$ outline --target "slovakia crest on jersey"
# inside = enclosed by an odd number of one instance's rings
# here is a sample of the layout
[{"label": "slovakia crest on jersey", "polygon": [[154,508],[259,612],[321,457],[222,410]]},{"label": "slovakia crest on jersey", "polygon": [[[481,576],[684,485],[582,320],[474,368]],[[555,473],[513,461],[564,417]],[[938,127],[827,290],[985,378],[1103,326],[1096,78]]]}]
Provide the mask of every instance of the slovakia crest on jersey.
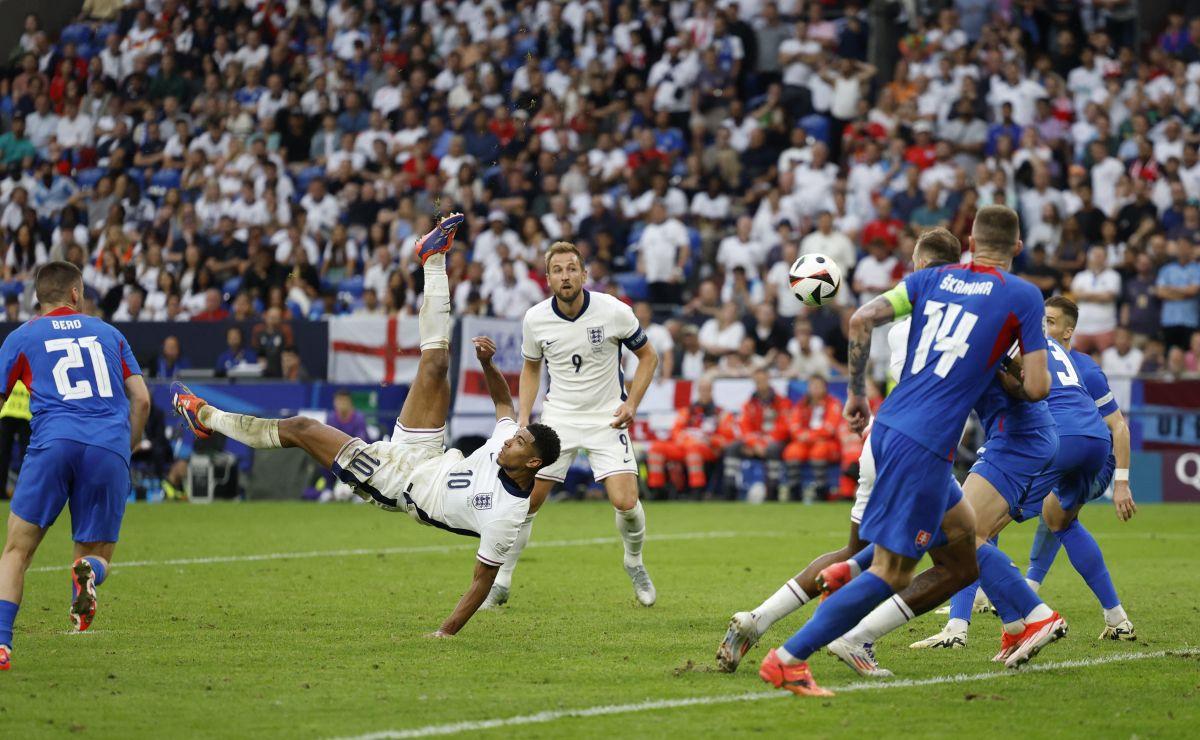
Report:
[{"label": "slovakia crest on jersey", "polygon": [[472,505],[478,510],[486,510],[492,508],[492,494],[489,492],[475,494],[472,498]]}]

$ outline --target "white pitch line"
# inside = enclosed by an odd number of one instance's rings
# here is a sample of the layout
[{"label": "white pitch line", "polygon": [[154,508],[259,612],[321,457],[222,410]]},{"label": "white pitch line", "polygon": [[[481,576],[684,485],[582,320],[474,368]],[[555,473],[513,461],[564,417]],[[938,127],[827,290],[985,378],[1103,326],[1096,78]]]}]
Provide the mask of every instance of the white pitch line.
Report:
[{"label": "white pitch line", "polygon": [[[478,549],[473,544],[457,545],[438,545],[380,548],[362,548],[293,552],[286,552],[138,561],[117,561],[112,564],[111,569],[141,567],[200,565],[294,559],[328,558],[377,555],[439,553],[448,553]],[[774,531],[760,532],[715,531],[675,533],[647,536],[647,540],[654,542],[706,539],[723,539],[741,536],[766,537],[784,537],[789,533]],[[580,547],[620,543],[619,537],[599,537],[586,539],[547,541],[533,541],[526,547]],[[41,566],[28,569],[29,573],[66,571],[66,566]]]},{"label": "white pitch line", "polygon": [[[507,727],[546,723],[569,718],[584,718],[699,706],[706,706],[792,697],[790,693],[777,691],[726,695],[713,695],[687,698],[655,700],[629,704],[596,706],[576,709],[542,711],[534,714],[484,720],[431,725],[403,730],[388,730],[343,738],[340,740],[398,740],[455,734]],[[838,692],[855,692],[998,680],[1026,673],[1080,668],[1178,655],[1192,656],[1200,655],[1200,649],[1190,648],[1140,653],[1125,653],[1095,658],[1035,664],[1016,671],[997,671],[973,674],[961,674],[920,679],[872,682],[858,682],[831,688]]]}]

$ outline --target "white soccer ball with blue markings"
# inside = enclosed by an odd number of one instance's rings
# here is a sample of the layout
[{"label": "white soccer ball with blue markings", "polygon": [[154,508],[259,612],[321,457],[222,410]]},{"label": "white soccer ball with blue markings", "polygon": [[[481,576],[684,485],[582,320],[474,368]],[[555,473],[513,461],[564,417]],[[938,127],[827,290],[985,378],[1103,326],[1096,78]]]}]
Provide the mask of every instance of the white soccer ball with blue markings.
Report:
[{"label": "white soccer ball with blue markings", "polygon": [[792,265],[789,272],[790,287],[795,296],[806,305],[813,307],[819,307],[832,301],[839,290],[842,280],[841,270],[831,258],[820,254],[806,254],[798,258]]}]

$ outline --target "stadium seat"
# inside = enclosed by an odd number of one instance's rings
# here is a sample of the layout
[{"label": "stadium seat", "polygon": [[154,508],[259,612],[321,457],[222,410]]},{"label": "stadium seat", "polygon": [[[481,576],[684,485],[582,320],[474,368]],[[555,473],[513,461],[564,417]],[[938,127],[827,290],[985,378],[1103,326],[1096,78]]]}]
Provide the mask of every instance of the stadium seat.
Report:
[{"label": "stadium seat", "polygon": [[146,185],[146,178],[145,171],[139,168],[132,168],[132,167],[125,170],[125,174],[134,182],[136,183],[141,191],[145,193]]},{"label": "stadium seat", "polygon": [[101,25],[96,29],[94,36],[94,43],[98,46],[104,46],[105,42],[109,36],[119,31],[119,25],[115,22]]},{"label": "stadium seat", "polygon": [[165,169],[154,173],[151,178],[148,193],[151,197],[158,199],[163,197],[169,190],[179,188],[181,184],[181,171],[174,169]]},{"label": "stadium seat", "polygon": [[296,185],[294,198],[298,201],[306,194],[309,184],[314,180],[324,176],[325,172],[324,168],[320,166],[310,166],[300,171],[295,178],[295,185]]},{"label": "stadium seat", "polygon": [[829,119],[822,115],[817,114],[813,114],[803,118],[799,123],[800,127],[811,137],[827,144],[830,142],[830,124]]},{"label": "stadium seat", "polygon": [[61,44],[71,43],[77,46],[90,43],[93,38],[93,33],[91,27],[86,24],[72,24],[67,26],[61,31],[59,40]]},{"label": "stadium seat", "polygon": [[338,284],[337,289],[339,296],[344,293],[350,296],[349,302],[357,299],[362,296],[364,289],[364,278],[360,275],[344,279]]},{"label": "stadium seat", "polygon": [[93,188],[104,175],[106,171],[102,168],[91,168],[83,170],[77,172],[75,178],[77,183],[81,189]]},{"label": "stadium seat", "polygon": [[100,47],[90,43],[81,43],[76,46],[78,56],[83,59],[89,60],[100,52]]},{"label": "stadium seat", "polygon": [[242,282],[242,278],[240,277],[232,277],[225,281],[222,287],[223,293],[230,296],[236,295],[240,289]]},{"label": "stadium seat", "polygon": [[614,280],[628,298],[634,301],[643,301],[649,299],[648,285],[644,275],[637,272],[626,272],[613,274]]}]

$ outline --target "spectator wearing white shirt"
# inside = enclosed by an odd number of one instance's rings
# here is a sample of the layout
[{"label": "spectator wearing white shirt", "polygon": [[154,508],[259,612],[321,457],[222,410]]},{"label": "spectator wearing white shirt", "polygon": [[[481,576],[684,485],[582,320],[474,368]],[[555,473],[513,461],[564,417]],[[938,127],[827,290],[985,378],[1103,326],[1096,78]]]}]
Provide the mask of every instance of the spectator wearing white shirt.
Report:
[{"label": "spectator wearing white shirt", "polygon": [[684,272],[690,253],[690,238],[686,229],[679,220],[667,217],[666,207],[660,200],[650,207],[648,222],[637,241],[639,271],[646,277],[651,302],[660,305],[677,305],[681,303]]},{"label": "spectator wearing white shirt", "polygon": [[855,267],[852,281],[854,292],[858,295],[859,305],[864,305],[891,288],[903,277],[903,265],[882,240],[876,239],[867,245],[867,256],[860,260]]},{"label": "spectator wearing white shirt", "polygon": [[738,318],[738,307],[733,302],[727,302],[722,305],[716,317],[708,319],[701,328],[699,334],[700,345],[707,354],[719,357],[734,352],[738,350],[745,335],[745,328],[743,324]]},{"label": "spectator wearing white shirt", "polygon": [[[655,378],[670,378],[674,376],[675,342],[670,331],[666,326],[654,322],[652,309],[649,303],[642,301],[634,304],[633,311],[651,346],[657,351],[660,361],[655,374]],[[638,361],[634,353],[629,352],[622,355],[624,374],[631,379],[636,371]]]},{"label": "spectator wearing white shirt", "polygon": [[704,375],[706,368],[706,354],[699,340],[699,330],[693,325],[685,325],[682,330],[676,365],[678,369],[677,374],[681,380],[697,381]]},{"label": "spectator wearing white shirt", "polygon": [[94,142],[94,125],[91,117],[81,112],[78,105],[74,102],[67,102],[64,108],[64,115],[58,119],[55,131],[55,137],[59,145],[65,150],[91,147]]},{"label": "spectator wearing white shirt", "polygon": [[1101,368],[1109,380],[1110,388],[1119,407],[1123,409],[1130,409],[1132,379],[1138,375],[1144,359],[1143,351],[1133,344],[1133,335],[1127,328],[1119,327],[1115,330],[1113,345],[1101,352]]},{"label": "spectator wearing white shirt", "polygon": [[800,314],[803,304],[796,298],[791,289],[790,268],[798,256],[798,246],[793,242],[784,242],[781,253],[781,259],[775,262],[769,269],[765,278],[765,292],[768,298],[773,298],[778,316],[783,319],[792,319]]},{"label": "spectator wearing white shirt", "polygon": [[499,247],[502,243],[507,246],[509,255],[517,257],[524,255],[524,246],[516,232],[507,227],[507,218],[504,212],[498,209],[493,209],[488,215],[488,228],[475,237],[472,244],[472,261],[488,266],[499,262]]},{"label": "spectator wearing white shirt", "polygon": [[1116,185],[1121,176],[1125,173],[1125,168],[1122,162],[1108,153],[1107,144],[1101,140],[1096,140],[1089,144],[1094,163],[1091,169],[1091,180],[1093,196],[1093,201],[1098,208],[1111,218],[1115,217],[1121,205],[1118,200],[1116,189]]},{"label": "spectator wearing white shirt", "polygon": [[765,245],[753,238],[751,233],[753,220],[748,216],[740,216],[737,222],[735,233],[721,240],[717,250],[716,261],[727,273],[737,266],[742,266],[749,276],[756,277],[760,276],[763,263],[766,257]]},{"label": "spectator wearing white shirt", "polygon": [[1071,284],[1071,291],[1079,308],[1079,316],[1073,340],[1073,348],[1083,353],[1102,352],[1114,344],[1114,333],[1117,326],[1117,300],[1121,293],[1121,277],[1115,270],[1107,267],[1108,253],[1104,246],[1092,246],[1088,252],[1086,269],[1075,276]]},{"label": "spectator wearing white shirt", "polygon": [[490,301],[493,312],[499,318],[520,319],[533,306],[543,300],[544,296],[538,285],[529,278],[523,263],[520,270],[523,274],[519,275],[515,263],[511,260],[507,260],[502,263],[501,280],[484,284],[484,296]]},{"label": "spectator wearing white shirt", "polygon": [[807,378],[817,375],[827,377],[832,373],[824,341],[814,334],[811,323],[805,319],[796,319],[793,324],[793,336],[787,344],[787,351],[791,358],[790,373],[793,377]]},{"label": "spectator wearing white shirt", "polygon": [[308,193],[300,200],[300,206],[307,215],[307,229],[309,234],[328,233],[339,220],[341,213],[341,208],[336,198],[328,192],[324,181],[318,178],[309,183]]},{"label": "spectator wearing white shirt", "polygon": [[820,254],[831,258],[842,271],[843,277],[851,274],[857,259],[856,249],[850,239],[844,234],[833,231],[833,217],[831,212],[823,210],[818,217],[817,224],[817,230],[807,235],[800,243],[800,255]]},{"label": "spectator wearing white shirt", "polygon": [[[698,192],[693,196],[689,210],[691,215],[707,221],[724,222],[729,218],[731,203],[729,196],[725,193],[723,181],[718,177],[713,176],[708,179],[706,190]],[[775,191],[777,198],[779,191]]]},{"label": "spectator wearing white shirt", "polygon": [[27,115],[25,119],[25,133],[30,142],[44,155],[45,149],[51,140],[57,133],[59,118],[52,110],[49,97],[43,94],[35,97],[35,110]]}]

